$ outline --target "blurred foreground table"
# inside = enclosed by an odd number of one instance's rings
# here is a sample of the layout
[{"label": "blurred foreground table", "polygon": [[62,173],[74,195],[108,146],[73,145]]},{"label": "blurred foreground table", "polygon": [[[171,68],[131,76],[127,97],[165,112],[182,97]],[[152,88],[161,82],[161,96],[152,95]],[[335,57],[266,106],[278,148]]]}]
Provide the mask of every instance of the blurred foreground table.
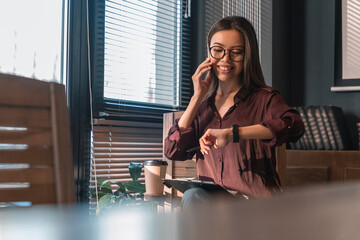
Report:
[{"label": "blurred foreground table", "polygon": [[144,196],[144,200],[146,201],[153,202],[157,205],[157,209],[158,213],[164,213],[168,214],[175,213],[179,211],[180,211],[181,199],[180,197],[174,196],[168,193],[163,194],[165,195],[155,196],[145,194]]},{"label": "blurred foreground table", "polygon": [[99,216],[89,216],[87,206],[76,205],[65,207],[45,206],[26,208],[0,209],[0,239],[34,239],[38,240],[67,239],[81,240],[104,239],[152,239],[156,240],[167,239],[183,240],[214,239],[274,239],[278,240],[317,239],[344,239],[348,240],[359,239],[360,227],[360,182],[355,182],[344,184],[330,184],[319,186],[293,189],[268,199],[233,202],[219,202],[215,204],[205,204],[197,206],[188,211],[166,212],[147,211],[140,208],[115,210]]}]

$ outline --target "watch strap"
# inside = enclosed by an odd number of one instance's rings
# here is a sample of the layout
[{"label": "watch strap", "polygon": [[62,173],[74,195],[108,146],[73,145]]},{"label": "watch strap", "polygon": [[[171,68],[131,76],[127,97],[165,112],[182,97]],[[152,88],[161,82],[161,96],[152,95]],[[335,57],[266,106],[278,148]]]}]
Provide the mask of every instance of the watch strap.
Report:
[{"label": "watch strap", "polygon": [[232,125],[233,141],[233,143],[238,143],[239,141],[239,125],[235,124],[233,125]]}]

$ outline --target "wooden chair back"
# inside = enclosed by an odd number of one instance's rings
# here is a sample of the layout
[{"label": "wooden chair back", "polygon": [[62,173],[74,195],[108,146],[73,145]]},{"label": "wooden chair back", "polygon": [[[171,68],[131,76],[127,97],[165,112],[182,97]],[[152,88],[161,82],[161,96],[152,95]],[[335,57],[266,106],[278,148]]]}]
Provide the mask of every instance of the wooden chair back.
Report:
[{"label": "wooden chair back", "polygon": [[5,74],[0,74],[0,202],[6,204],[20,202],[31,202],[31,204],[48,204],[53,203],[62,204],[75,202],[74,178],[71,148],[69,118],[66,101],[64,85]]}]

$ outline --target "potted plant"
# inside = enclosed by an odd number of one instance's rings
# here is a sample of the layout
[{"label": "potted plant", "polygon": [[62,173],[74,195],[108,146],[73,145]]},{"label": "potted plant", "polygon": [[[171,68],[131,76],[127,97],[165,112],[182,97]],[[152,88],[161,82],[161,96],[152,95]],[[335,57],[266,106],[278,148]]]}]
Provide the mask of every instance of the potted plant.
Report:
[{"label": "potted plant", "polygon": [[[154,202],[148,201],[144,201],[145,184],[138,182],[139,176],[140,178],[142,168],[142,164],[134,162],[131,162],[128,168],[132,179],[132,181],[122,182],[118,182],[101,179],[97,179],[97,193],[99,201],[98,203],[97,214],[110,210],[113,208],[134,207],[143,207],[152,208],[156,206]],[[111,183],[115,184],[120,187],[116,190],[112,189]],[[92,197],[96,199],[96,191],[92,191]]]}]

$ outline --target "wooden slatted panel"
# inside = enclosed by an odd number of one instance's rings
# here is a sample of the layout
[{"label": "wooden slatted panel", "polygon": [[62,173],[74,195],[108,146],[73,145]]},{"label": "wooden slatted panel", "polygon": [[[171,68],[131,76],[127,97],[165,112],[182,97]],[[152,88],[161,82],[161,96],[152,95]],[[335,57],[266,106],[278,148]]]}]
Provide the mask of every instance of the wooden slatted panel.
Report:
[{"label": "wooden slatted panel", "polygon": [[15,144],[26,144],[30,146],[48,146],[52,145],[51,131],[50,130],[42,129],[29,129],[25,131],[1,131],[0,129],[0,143]]},{"label": "wooden slatted panel", "polygon": [[72,159],[70,128],[69,117],[65,92],[65,86],[60,84],[50,83],[49,88],[50,86],[51,99],[50,97],[51,105],[51,118],[52,132],[53,152],[53,157],[55,170],[56,194],[57,203],[62,204],[75,203],[75,194],[74,169]]},{"label": "wooden slatted panel", "polygon": [[288,186],[292,186],[292,187],[296,186],[307,185],[325,183],[329,181],[329,168],[327,167],[288,167],[286,171],[287,175],[287,178],[286,176]]},{"label": "wooden slatted panel", "polygon": [[7,86],[4,88],[0,88],[0,105],[7,106],[13,106],[50,107],[50,100],[49,83],[27,78],[12,75],[0,74],[0,78],[3,86]]},{"label": "wooden slatted panel", "polygon": [[[75,197],[73,171],[70,136],[69,116],[66,102],[65,89],[64,85],[4,74],[0,74],[0,163],[5,165],[0,166],[0,182],[7,184],[5,189],[0,189],[0,201],[30,201],[34,204],[41,203],[74,203]],[[30,188],[16,188],[8,189],[13,185],[7,183],[30,183]],[[29,163],[29,168],[15,168],[14,163]]]},{"label": "wooden slatted panel", "polygon": [[1,201],[8,202],[25,201],[29,201],[33,203],[31,204],[47,204],[54,203],[56,202],[55,191],[55,185],[53,184],[44,184],[40,185],[33,185],[28,188],[20,189],[0,189],[0,191]]},{"label": "wooden slatted panel", "polygon": [[42,128],[49,129],[51,128],[50,121],[50,108],[41,108],[19,107],[13,107],[15,106],[10,107],[0,106],[0,120],[1,126],[19,127],[36,128]]},{"label": "wooden slatted panel", "polygon": [[286,156],[285,154],[286,144],[283,144],[283,145],[276,147],[276,169],[278,173],[280,181],[281,187],[284,188],[286,183]]},{"label": "wooden slatted panel", "polygon": [[[310,174],[307,169],[317,170],[317,174],[321,179],[321,174],[327,182],[334,182],[360,179],[360,151],[320,150],[294,150],[278,149],[284,151],[277,156],[280,157],[278,161],[286,163],[286,183],[281,183],[287,187],[291,187],[295,181],[296,185],[307,184],[309,181],[309,176]],[[328,177],[325,177],[325,172],[327,172]],[[304,172],[301,175],[298,171]],[[287,178],[292,178],[289,181]],[[326,170],[320,170],[322,169],[328,169]]]},{"label": "wooden slatted panel", "polygon": [[40,168],[35,168],[13,169],[0,169],[0,183],[23,182],[28,182],[31,184],[43,184],[41,183],[53,184],[54,182],[54,168],[42,167]]},{"label": "wooden slatted panel", "polygon": [[197,170],[195,158],[191,160],[183,161],[174,161],[173,166],[174,164],[174,171],[173,178],[183,178],[196,177],[197,175]]},{"label": "wooden slatted panel", "polygon": [[49,148],[31,148],[23,150],[0,150],[0,163],[19,163],[40,164],[52,164],[52,151],[51,147],[47,147]]},{"label": "wooden slatted panel", "polygon": [[347,181],[356,180],[360,180],[360,169],[358,166],[357,168],[353,167],[345,167],[344,170],[344,180]]}]

